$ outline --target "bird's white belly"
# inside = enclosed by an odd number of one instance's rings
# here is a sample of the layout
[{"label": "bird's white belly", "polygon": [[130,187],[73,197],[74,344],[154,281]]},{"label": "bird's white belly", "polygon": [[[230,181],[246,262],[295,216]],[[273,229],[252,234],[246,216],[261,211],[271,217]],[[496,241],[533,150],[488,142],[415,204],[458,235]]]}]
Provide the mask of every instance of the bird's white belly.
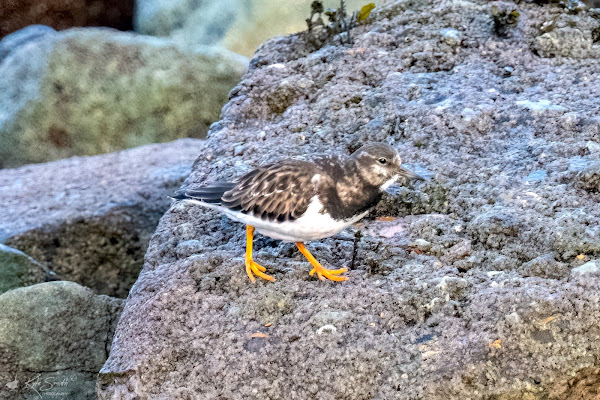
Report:
[{"label": "bird's white belly", "polygon": [[351,219],[345,220],[336,220],[332,218],[327,214],[321,213],[323,206],[315,195],[311,201],[307,210],[301,217],[292,221],[277,222],[263,220],[254,216],[231,210],[224,207],[197,201],[192,201],[214,209],[223,213],[231,219],[249,225],[254,226],[258,232],[264,235],[275,239],[292,242],[302,242],[325,238],[333,235],[357,221],[363,218],[368,212],[367,211]]}]

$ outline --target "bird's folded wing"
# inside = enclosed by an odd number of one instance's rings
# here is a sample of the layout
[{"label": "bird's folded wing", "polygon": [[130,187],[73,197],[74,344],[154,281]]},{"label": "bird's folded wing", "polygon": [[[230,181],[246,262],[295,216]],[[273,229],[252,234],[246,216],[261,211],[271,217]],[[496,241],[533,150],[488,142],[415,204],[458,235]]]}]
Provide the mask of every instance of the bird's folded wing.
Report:
[{"label": "bird's folded wing", "polygon": [[288,160],[290,161],[260,167],[241,177],[233,188],[223,194],[221,205],[236,210],[249,213],[256,217],[267,220],[287,221],[296,219],[303,215],[316,193],[315,184],[312,180],[316,173],[316,167],[313,163],[297,160]]}]

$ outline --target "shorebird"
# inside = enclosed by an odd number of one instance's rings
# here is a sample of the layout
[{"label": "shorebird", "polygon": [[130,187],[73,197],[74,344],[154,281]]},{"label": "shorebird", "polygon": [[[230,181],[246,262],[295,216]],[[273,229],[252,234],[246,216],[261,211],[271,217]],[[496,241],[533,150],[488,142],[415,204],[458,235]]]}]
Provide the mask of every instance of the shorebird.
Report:
[{"label": "shorebird", "polygon": [[401,177],[423,180],[421,176],[403,167],[397,151],[391,146],[376,143],[365,145],[350,155],[325,155],[315,156],[308,160],[284,159],[257,168],[231,182],[217,182],[197,187],[189,187],[178,191],[171,197],[177,200],[190,201],[221,212],[231,219],[245,224],[247,234],[245,264],[248,277],[255,283],[255,276],[271,281],[276,280],[266,273],[266,268],[255,262],[252,257],[254,231],[271,238],[294,243],[312,265],[311,276],[315,274],[322,280],[342,281],[348,278],[342,274],[348,270],[344,268],[330,270],[323,267],[305,247],[304,242],[330,237],[363,218],[380,200],[384,191]]}]

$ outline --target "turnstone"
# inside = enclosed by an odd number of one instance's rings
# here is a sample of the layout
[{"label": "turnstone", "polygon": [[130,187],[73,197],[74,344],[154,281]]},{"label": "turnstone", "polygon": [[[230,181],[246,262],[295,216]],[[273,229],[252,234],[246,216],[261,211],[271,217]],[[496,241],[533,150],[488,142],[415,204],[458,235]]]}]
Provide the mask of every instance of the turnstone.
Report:
[{"label": "turnstone", "polygon": [[177,191],[172,197],[177,200],[187,200],[221,212],[231,219],[247,225],[247,240],[245,261],[246,271],[251,281],[255,282],[255,275],[270,281],[276,280],[265,273],[266,269],[252,260],[252,253],[254,231],[278,240],[293,242],[312,265],[311,277],[315,272],[321,281],[326,278],[335,281],[347,280],[342,274],[348,270],[344,268],[332,270],[324,268],[305,247],[304,242],[330,237],[364,217],[380,200],[384,191],[400,177],[423,180],[420,176],[402,166],[400,157],[395,149],[385,144],[367,144],[350,155],[328,155],[314,156],[309,160],[287,159],[259,167],[231,182],[219,182],[197,187],[191,187]]}]

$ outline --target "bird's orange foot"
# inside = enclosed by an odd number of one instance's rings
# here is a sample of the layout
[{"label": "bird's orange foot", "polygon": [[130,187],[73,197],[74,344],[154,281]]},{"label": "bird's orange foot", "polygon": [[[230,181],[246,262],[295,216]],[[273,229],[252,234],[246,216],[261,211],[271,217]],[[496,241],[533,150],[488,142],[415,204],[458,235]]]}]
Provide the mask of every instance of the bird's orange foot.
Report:
[{"label": "bird's orange foot", "polygon": [[255,279],[254,275],[269,281],[274,282],[275,278],[267,274],[265,274],[266,268],[253,261],[252,259],[245,259],[246,270],[247,274],[251,281],[255,283]]},{"label": "bird's orange foot", "polygon": [[252,249],[253,241],[254,227],[247,225],[247,241],[245,262],[246,270],[248,276],[253,283],[256,281],[254,275],[269,281],[274,282],[275,280],[272,276],[265,274],[266,268],[260,265],[253,261],[252,256]]},{"label": "bird's orange foot", "polygon": [[313,276],[316,272],[318,277],[321,280],[328,279],[334,281],[344,281],[348,279],[347,277],[339,275],[347,271],[347,268],[343,268],[334,270],[330,270],[323,267],[314,257],[308,250],[302,242],[297,242],[296,244],[301,253],[306,257],[313,267],[313,268],[308,275]]},{"label": "bird's orange foot", "polygon": [[348,279],[346,276],[339,276],[339,275],[348,271],[348,268],[343,268],[332,270],[327,269],[321,266],[322,265],[317,265],[310,271],[309,275],[313,276],[316,272],[320,280],[328,279],[334,281],[344,281]]}]

